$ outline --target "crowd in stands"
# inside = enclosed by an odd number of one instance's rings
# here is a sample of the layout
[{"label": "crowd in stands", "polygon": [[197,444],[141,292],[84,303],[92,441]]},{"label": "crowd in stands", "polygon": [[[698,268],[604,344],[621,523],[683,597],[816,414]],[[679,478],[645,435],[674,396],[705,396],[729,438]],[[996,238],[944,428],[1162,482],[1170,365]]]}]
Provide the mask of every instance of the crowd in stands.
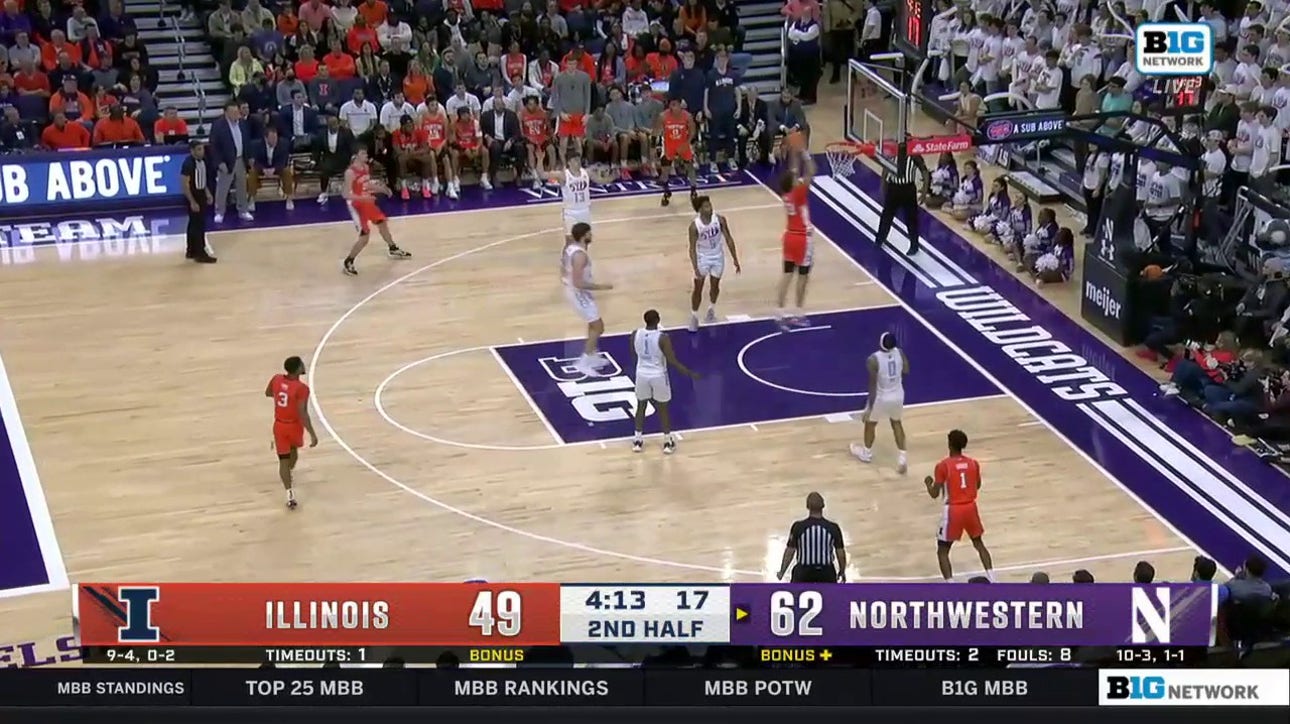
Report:
[{"label": "crowd in stands", "polygon": [[[801,103],[789,92],[768,104],[744,86],[737,60],[744,33],[731,0],[633,0],[623,3],[461,1],[309,0],[270,7],[248,0],[242,7],[224,1],[206,17],[206,28],[241,111],[226,117],[248,141],[239,152],[254,174],[288,180],[284,163],[255,157],[273,131],[272,148],[280,141],[294,154],[311,153],[310,169],[322,177],[321,202],[356,147],[365,146],[378,169],[405,199],[416,189],[427,198],[442,192],[456,198],[466,170],[486,189],[506,178],[537,185],[571,153],[584,157],[606,177],[656,176],[661,112],[675,98],[695,121],[696,145],[709,171],[770,159],[776,135],[807,127]],[[218,122],[212,134],[225,133]]]},{"label": "crowd in stands", "polygon": [[0,152],[21,152],[36,149],[63,150],[102,146],[164,142],[188,137],[188,129],[175,108],[160,108],[155,95],[159,74],[150,66],[146,44],[139,38],[136,20],[125,13],[121,0],[92,1],[4,0],[0,20]]}]

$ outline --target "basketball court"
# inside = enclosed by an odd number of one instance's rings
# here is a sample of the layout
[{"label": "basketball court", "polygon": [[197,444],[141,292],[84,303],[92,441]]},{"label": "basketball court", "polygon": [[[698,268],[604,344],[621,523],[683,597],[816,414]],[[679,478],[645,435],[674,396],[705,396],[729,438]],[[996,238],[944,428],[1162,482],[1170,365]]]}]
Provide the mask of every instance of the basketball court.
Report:
[{"label": "basketball court", "polygon": [[[852,580],[938,580],[933,539],[940,511],[920,482],[944,454],[946,431],[962,427],[984,469],[982,510],[996,566],[1003,580],[1025,580],[1038,569],[1066,581],[1075,568],[1089,568],[1101,580],[1127,580],[1136,559],[1150,559],[1165,578],[1182,579],[1198,546],[1219,555],[1245,544],[1281,547],[1290,533],[1280,500],[1264,496],[1231,514],[1260,529],[1225,531],[1214,488],[1193,496],[1144,455],[1122,464],[1118,447],[1181,431],[1149,396],[1150,380],[1077,324],[940,225],[913,259],[875,249],[871,237],[880,202],[872,171],[850,180],[817,179],[812,211],[820,235],[808,303],[813,327],[781,335],[769,318],[780,261],[781,202],[751,177],[704,179],[717,211],[729,217],[744,273],[726,272],[718,324],[686,332],[691,277],[685,231],[693,215],[682,195],[670,208],[624,184],[602,189],[593,205],[596,276],[616,287],[599,295],[616,375],[593,381],[569,370],[583,330],[559,289],[560,210],[545,194],[495,193],[495,205],[451,212],[413,201],[415,214],[391,218],[395,238],[415,257],[395,263],[370,247],[352,280],[338,270],[353,233],[338,205],[322,223],[312,202],[301,202],[293,217],[265,203],[259,216],[273,228],[231,230],[212,236],[221,263],[207,268],[182,263],[181,238],[150,238],[131,252],[82,255],[86,238],[30,244],[0,267],[7,291],[0,348],[22,427],[7,404],[2,411],[11,444],[25,430],[35,471],[14,452],[24,487],[9,497],[32,511],[27,548],[12,547],[3,599],[6,638],[47,643],[71,632],[68,581],[530,580],[643,582],[765,580],[776,571],[790,521],[802,515],[805,494],[818,489],[849,538]],[[703,375],[698,381],[673,378],[679,452],[665,458],[655,437],[635,456],[628,443],[634,399],[626,338],[647,308],[659,309],[682,361]],[[863,363],[884,330],[894,332],[912,361],[907,385],[910,473],[897,475],[890,430],[880,427],[872,466],[850,457],[866,386]],[[294,353],[308,360],[319,447],[302,451],[297,477],[301,509],[286,511],[270,444],[270,408],[262,393],[266,380]],[[1189,479],[1249,485],[1249,460],[1214,459],[1217,440],[1184,432],[1201,468],[1181,467]],[[1051,332],[1053,355],[1025,362],[998,325],[1018,315]],[[1071,377],[1073,355],[1126,393],[1079,410],[1054,405],[1097,376]],[[1145,430],[1115,416],[1135,405],[1158,416]],[[959,574],[977,569],[970,545],[952,554]],[[149,217],[142,226],[183,231]],[[820,139],[842,134],[820,123]],[[1117,422],[1103,431],[1094,414]]]}]

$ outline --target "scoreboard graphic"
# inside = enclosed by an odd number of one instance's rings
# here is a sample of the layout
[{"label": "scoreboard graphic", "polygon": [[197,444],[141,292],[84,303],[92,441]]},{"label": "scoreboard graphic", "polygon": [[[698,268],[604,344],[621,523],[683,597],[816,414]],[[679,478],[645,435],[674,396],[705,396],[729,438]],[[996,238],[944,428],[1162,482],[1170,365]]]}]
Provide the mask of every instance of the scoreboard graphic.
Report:
[{"label": "scoreboard graphic", "polygon": [[436,649],[451,648],[658,645],[715,645],[769,647],[968,647],[1207,646],[1212,642],[1217,598],[1211,586],[1191,584],[1066,586],[919,584],[796,585],[764,584],[709,585],[409,583],[277,584],[166,583],[162,584],[80,584],[73,593],[82,646],[96,648],[94,660],[122,657],[129,664],[150,657],[172,663],[230,660],[217,652],[242,652],[261,662],[279,648],[339,648],[360,656],[364,648]]},{"label": "scoreboard graphic", "polygon": [[[195,720],[205,707],[242,708],[248,721],[313,721],[319,707],[350,707],[356,721],[424,721],[427,706],[440,718],[465,711],[469,721],[558,721],[563,724],[604,720],[604,707],[669,707],[670,722],[711,721],[716,707],[809,709],[813,720],[925,721],[949,707],[1012,708],[1030,722],[1038,706],[1047,724],[1088,721],[1093,706],[1100,721],[1175,722],[1152,714],[1241,706],[1243,724],[1283,723],[1290,700],[1290,668],[1202,669],[1214,638],[1218,595],[1210,585],[842,584],[823,585],[769,584],[691,585],[499,583],[143,583],[80,583],[72,596],[84,666],[0,673],[0,721],[41,721],[47,707],[129,711],[130,707],[165,707],[164,720],[177,724]],[[14,719],[8,706],[35,718]]]}]

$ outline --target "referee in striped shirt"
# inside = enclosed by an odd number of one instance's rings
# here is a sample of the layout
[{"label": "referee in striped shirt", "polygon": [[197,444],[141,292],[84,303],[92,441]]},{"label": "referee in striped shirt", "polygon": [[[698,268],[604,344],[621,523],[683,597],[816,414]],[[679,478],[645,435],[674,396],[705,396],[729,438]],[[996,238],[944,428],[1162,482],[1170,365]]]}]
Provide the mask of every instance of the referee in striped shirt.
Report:
[{"label": "referee in striped shirt", "polygon": [[918,253],[920,245],[919,234],[919,212],[917,186],[917,176],[920,171],[926,173],[926,167],[921,156],[911,157],[907,151],[907,142],[901,141],[895,164],[898,171],[894,172],[889,170],[884,172],[884,193],[883,206],[875,239],[876,245],[880,247],[887,242],[896,214],[902,211],[905,218],[910,246],[908,252],[910,256]]},{"label": "referee in striped shirt", "polygon": [[823,583],[844,582],[847,561],[842,532],[839,525],[823,517],[824,499],[817,491],[807,495],[806,504],[808,516],[793,523],[777,577],[782,580],[795,558],[798,563],[792,567],[791,581],[797,583]]}]

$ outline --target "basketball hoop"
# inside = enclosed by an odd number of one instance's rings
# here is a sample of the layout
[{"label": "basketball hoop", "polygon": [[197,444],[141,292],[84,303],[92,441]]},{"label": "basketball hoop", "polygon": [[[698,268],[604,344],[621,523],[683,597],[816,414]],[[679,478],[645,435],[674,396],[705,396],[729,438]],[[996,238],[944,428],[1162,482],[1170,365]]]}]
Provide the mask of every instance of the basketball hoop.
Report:
[{"label": "basketball hoop", "polygon": [[873,157],[876,147],[871,143],[844,141],[831,142],[826,147],[826,156],[831,168],[832,176],[838,178],[851,175],[854,171],[856,161],[861,155]]}]

